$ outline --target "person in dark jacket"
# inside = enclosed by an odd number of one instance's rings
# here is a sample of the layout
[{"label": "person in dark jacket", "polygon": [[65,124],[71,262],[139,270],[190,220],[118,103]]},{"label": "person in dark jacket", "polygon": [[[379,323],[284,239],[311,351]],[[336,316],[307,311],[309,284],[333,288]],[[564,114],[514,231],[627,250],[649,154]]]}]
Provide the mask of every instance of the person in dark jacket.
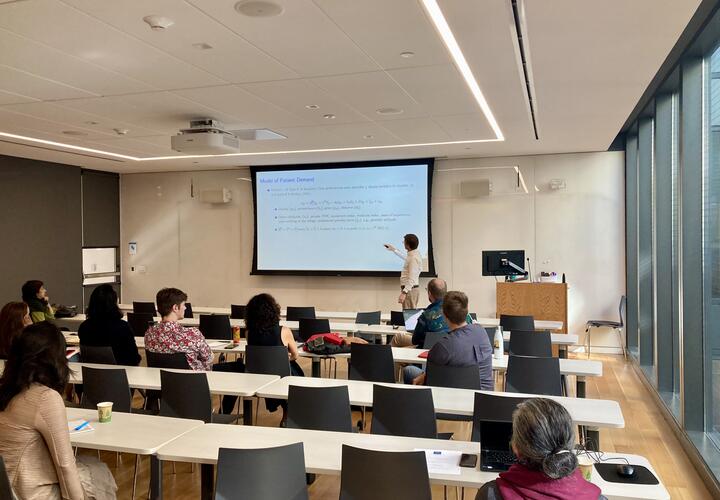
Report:
[{"label": "person in dark jacket", "polygon": [[116,362],[120,365],[138,366],[142,357],[138,352],[133,331],[129,323],[122,319],[123,315],[119,309],[117,294],[111,285],[104,284],[99,286],[92,292],[87,309],[87,319],[79,326],[78,334],[82,351],[82,345],[93,346],[108,346],[112,348]]},{"label": "person in dark jacket", "polygon": [[518,460],[508,471],[500,473],[496,480],[486,483],[477,494],[476,500],[518,500],[530,498],[540,500],[597,500],[603,498],[599,487],[585,480],[580,472],[575,451],[575,428],[568,412],[562,405],[548,398],[533,398],[521,403],[513,414],[513,431],[510,445]]}]

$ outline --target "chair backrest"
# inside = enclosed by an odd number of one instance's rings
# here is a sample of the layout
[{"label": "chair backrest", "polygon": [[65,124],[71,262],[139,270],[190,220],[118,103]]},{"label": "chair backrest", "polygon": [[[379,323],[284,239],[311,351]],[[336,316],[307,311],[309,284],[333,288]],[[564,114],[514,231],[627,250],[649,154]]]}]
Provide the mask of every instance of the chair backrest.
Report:
[{"label": "chair backrest", "polygon": [[154,316],[150,313],[127,313],[127,320],[135,336],[144,336],[145,332],[154,321]]},{"label": "chair backrest", "polygon": [[[369,450],[342,445],[341,483],[340,500],[394,500],[401,499],[428,500],[432,498],[425,455],[424,451],[392,452]],[[383,471],[389,476],[385,479],[380,481],[375,471]]]},{"label": "chair backrest", "polygon": [[620,300],[619,307],[619,322],[622,328],[623,325],[624,326],[625,317],[626,303],[627,299],[625,295],[623,295]]},{"label": "chair backrest", "polygon": [[313,307],[306,307],[288,306],[286,312],[286,319],[289,321],[297,321],[302,318],[316,319],[315,308]]},{"label": "chair backrest", "polygon": [[303,442],[271,448],[238,449],[218,448],[217,477],[214,500],[227,500],[237,498],[265,498],[281,500],[308,500],[306,480]]},{"label": "chair backrest", "polygon": [[504,331],[512,331],[516,330],[527,331],[534,331],[535,329],[534,316],[507,315],[503,314],[500,317],[500,325]]},{"label": "chair backrest", "polygon": [[7,472],[4,461],[2,456],[0,456],[0,498],[5,499],[11,499],[16,498],[13,493],[10,481]]},{"label": "chair backrest", "polygon": [[146,359],[148,367],[180,369],[190,369],[185,353],[180,352],[174,353],[157,353],[146,350]]},{"label": "chair backrest", "polygon": [[509,344],[509,354],[513,355],[543,357],[552,357],[551,335],[549,331],[529,331],[515,330],[511,332]]},{"label": "chair backrest", "polygon": [[133,313],[142,313],[149,314],[154,317],[158,315],[155,304],[154,302],[141,302],[133,301]]},{"label": "chair backrest", "polygon": [[95,409],[98,402],[113,401],[113,411],[124,412],[130,413],[131,409],[131,393],[125,369],[119,368],[95,368],[82,366],[83,391],[80,405],[84,408]]},{"label": "chair backrest", "polygon": [[192,318],[194,317],[191,303],[190,302],[186,302],[185,304],[186,308],[184,314],[184,318]]},{"label": "chair backrest", "polygon": [[469,314],[473,321],[477,321],[477,313],[471,312]]},{"label": "chair backrest", "polygon": [[231,311],[230,318],[233,319],[245,319],[246,313],[246,305],[241,305],[231,304]]},{"label": "chair backrest", "polygon": [[542,358],[511,355],[509,358],[506,379],[506,391],[534,394],[562,396],[562,387],[560,370],[558,358]]},{"label": "chair backrest", "polygon": [[436,439],[437,435],[436,417],[431,388],[393,387],[373,384],[373,401],[371,434],[377,434]]},{"label": "chair backrest", "polygon": [[489,339],[491,347],[492,346],[494,346],[494,340],[496,328],[494,327],[482,327],[484,328]]},{"label": "chair backrest", "polygon": [[518,405],[527,400],[527,398],[502,396],[493,394],[476,392],[474,400],[473,423],[471,437],[471,441],[480,442],[480,422],[486,421],[503,422],[512,422],[512,415]]},{"label": "chair backrest", "polygon": [[430,386],[468,389],[477,390],[481,390],[481,382],[479,368],[478,366],[459,366],[439,365],[432,363],[427,363],[426,378],[426,385]]},{"label": "chair backrest", "polygon": [[447,333],[441,332],[427,332],[425,336],[424,342],[422,348],[425,349],[430,349],[443,337],[447,335]]},{"label": "chair backrest", "polygon": [[290,385],[288,392],[287,427],[304,429],[343,432],[352,432],[352,420],[348,389],[348,386],[322,387],[310,387]]},{"label": "chair backrest", "polygon": [[90,346],[80,344],[80,356],[81,362],[88,363],[93,363],[114,365],[118,364],[117,363],[111,346]]},{"label": "chair backrest", "polygon": [[374,311],[370,312],[358,312],[356,315],[355,324],[377,325],[381,324],[381,311]]},{"label": "chair backrest", "polygon": [[404,316],[402,311],[390,311],[390,324],[393,326],[404,326],[405,324]]},{"label": "chair backrest", "polygon": [[291,375],[287,348],[284,346],[265,346],[247,345],[245,353],[245,372],[250,373],[276,375],[283,377]]},{"label": "chair backrest", "polygon": [[330,333],[330,323],[328,319],[299,318],[299,335],[303,342],[307,341],[312,335],[322,333]]},{"label": "chair backrest", "polygon": [[394,383],[395,379],[394,362],[392,354],[392,349],[390,345],[368,344],[353,343],[351,346],[351,353],[348,377],[351,380],[361,380],[373,382],[379,382]]},{"label": "chair backrest", "polygon": [[212,415],[212,402],[206,373],[188,371],[176,372],[161,370],[161,394],[160,415],[171,417],[201,420],[207,423],[211,423]]},{"label": "chair backrest", "polygon": [[201,314],[199,320],[199,328],[204,337],[207,339],[232,340],[232,329],[230,324],[229,315],[220,314],[218,315],[209,315]]}]

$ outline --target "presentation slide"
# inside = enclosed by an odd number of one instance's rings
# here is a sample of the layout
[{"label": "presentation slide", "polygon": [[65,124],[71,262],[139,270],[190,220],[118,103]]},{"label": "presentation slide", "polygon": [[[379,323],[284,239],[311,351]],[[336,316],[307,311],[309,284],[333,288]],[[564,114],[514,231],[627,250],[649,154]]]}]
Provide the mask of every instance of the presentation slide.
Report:
[{"label": "presentation slide", "polygon": [[252,168],[255,197],[255,273],[306,272],[316,271],[341,274],[371,274],[396,273],[402,268],[403,260],[383,246],[387,242],[405,253],[402,237],[411,232],[418,236],[425,271],[434,271],[431,260],[429,199],[432,159],[369,164],[325,167],[319,165],[275,168],[256,167]]}]

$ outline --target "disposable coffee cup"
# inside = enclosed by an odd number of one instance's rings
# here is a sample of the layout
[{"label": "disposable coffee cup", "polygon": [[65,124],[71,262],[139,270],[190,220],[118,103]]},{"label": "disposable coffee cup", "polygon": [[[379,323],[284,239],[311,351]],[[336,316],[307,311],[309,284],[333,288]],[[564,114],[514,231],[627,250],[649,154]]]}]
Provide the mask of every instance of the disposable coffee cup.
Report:
[{"label": "disposable coffee cup", "polygon": [[578,463],[581,473],[585,480],[590,481],[591,479],[593,467],[593,460],[586,456],[581,455],[577,457],[578,459]]},{"label": "disposable coffee cup", "polygon": [[112,414],[112,410],[113,402],[101,402],[97,404],[99,423],[107,423],[111,422]]}]

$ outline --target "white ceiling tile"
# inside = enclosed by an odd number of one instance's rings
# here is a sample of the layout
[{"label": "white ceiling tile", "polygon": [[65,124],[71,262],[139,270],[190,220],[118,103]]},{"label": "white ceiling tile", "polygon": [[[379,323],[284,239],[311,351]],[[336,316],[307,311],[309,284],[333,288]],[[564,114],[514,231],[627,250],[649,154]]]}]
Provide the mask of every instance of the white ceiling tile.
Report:
[{"label": "white ceiling tile", "polygon": [[379,68],[322,10],[310,0],[276,0],[284,9],[282,14],[276,17],[250,17],[239,14],[234,9],[235,0],[187,0],[194,5],[238,34],[252,44],[273,57],[302,76],[312,76],[338,74],[375,70]]},{"label": "white ceiling tile", "polygon": [[456,141],[486,139],[494,139],[495,135],[484,116],[480,113],[472,114],[450,116],[441,116],[433,118],[437,123],[448,135],[451,141]]},{"label": "white ceiling tile", "polygon": [[449,141],[450,137],[432,118],[417,118],[413,119],[387,120],[382,122],[382,126],[407,143],[423,143]]},{"label": "white ceiling tile", "polygon": [[[203,70],[160,51],[130,35],[124,33],[58,0],[35,0],[31,2],[20,2],[3,6],[3,14],[0,18],[0,27],[17,34],[56,48],[71,55],[162,89],[172,89],[224,83],[224,81]],[[32,15],[40,7],[45,15],[41,18]]]},{"label": "white ceiling tile", "polygon": [[[359,46],[383,68],[401,68],[405,67],[446,64],[451,62],[449,55],[433,26],[427,18],[419,0],[314,0],[333,21]],[[399,55],[408,51],[413,52],[414,56],[410,58],[404,58]]]},{"label": "white ceiling tile", "polygon": [[52,100],[92,96],[92,93],[60,83],[51,81],[11,67],[0,64],[0,88],[5,91],[18,94],[40,100]]},{"label": "white ceiling tile", "polygon": [[37,100],[29,97],[0,90],[0,106],[9,104],[33,102]]},{"label": "white ceiling tile", "polygon": [[402,143],[400,139],[379,124],[371,122],[364,123],[320,126],[314,127],[320,131],[325,130],[330,134],[334,135],[339,138],[347,145],[358,147],[395,144]]}]

